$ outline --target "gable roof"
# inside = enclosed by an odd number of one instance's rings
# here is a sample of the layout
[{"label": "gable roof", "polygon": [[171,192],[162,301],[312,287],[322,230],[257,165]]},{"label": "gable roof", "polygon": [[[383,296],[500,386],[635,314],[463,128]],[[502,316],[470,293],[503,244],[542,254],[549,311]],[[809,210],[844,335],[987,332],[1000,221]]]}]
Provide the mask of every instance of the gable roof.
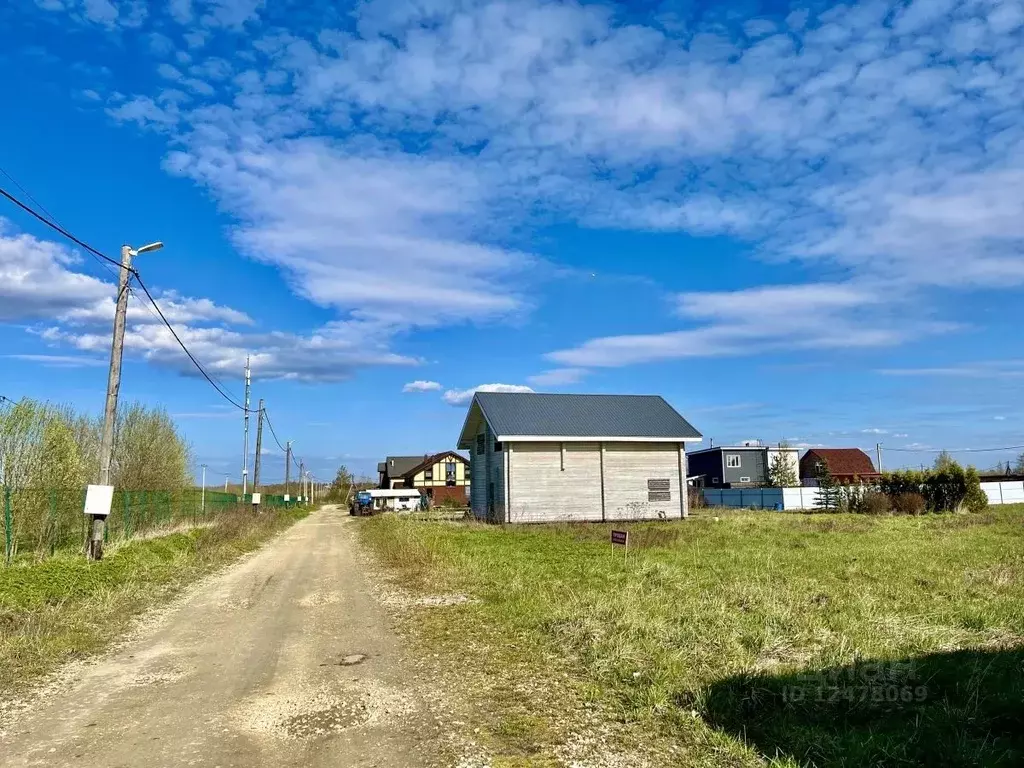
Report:
[{"label": "gable roof", "polygon": [[404,477],[410,469],[416,466],[424,460],[425,456],[421,454],[413,456],[388,456],[384,462],[386,474],[390,478]]},{"label": "gable roof", "polygon": [[816,465],[819,461],[824,461],[833,476],[866,476],[878,474],[869,456],[859,448],[844,448],[838,449],[816,448],[808,451],[801,460],[801,474],[805,476],[812,474]]},{"label": "gable roof", "polygon": [[476,430],[469,430],[475,408],[479,410],[498,440],[612,440],[666,442],[694,441],[702,439],[700,433],[660,396],[638,395],[597,395],[477,392],[474,397],[459,442],[459,448],[470,448]]},{"label": "gable roof", "polygon": [[427,468],[432,466],[443,459],[448,456],[453,456],[458,460],[465,464],[469,463],[467,459],[453,450],[441,452],[428,456],[422,458],[419,464],[404,473],[403,476],[414,475]]},{"label": "gable roof", "polygon": [[400,456],[388,456],[385,462],[378,464],[378,472],[386,472],[387,476],[393,479],[407,476],[418,472],[427,467],[432,465],[446,456],[453,455],[463,462],[468,463],[467,459],[459,454],[454,450],[447,450],[432,455]]}]

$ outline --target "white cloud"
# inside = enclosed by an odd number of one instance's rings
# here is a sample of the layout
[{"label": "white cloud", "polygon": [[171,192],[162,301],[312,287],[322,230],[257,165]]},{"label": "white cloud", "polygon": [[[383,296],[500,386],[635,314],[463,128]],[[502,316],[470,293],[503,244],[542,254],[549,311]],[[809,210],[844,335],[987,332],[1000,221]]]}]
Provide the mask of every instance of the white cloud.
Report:
[{"label": "white cloud", "polygon": [[[253,326],[253,320],[245,313],[204,298],[185,297],[173,291],[154,292],[161,309],[182,340],[212,374],[236,377],[249,353],[254,371],[263,377],[315,381],[337,381],[349,378],[364,366],[414,366],[420,361],[391,352],[388,345],[396,327],[384,320],[353,315],[349,320],[331,322],[307,334],[239,331],[234,326]],[[0,322],[45,322],[57,324],[29,329],[44,342],[96,354],[100,365],[110,351],[110,325],[114,312],[115,284],[74,271],[80,260],[74,252],[56,244],[15,232],[7,221],[0,218]],[[153,309],[133,292],[129,299],[125,343],[126,353],[189,375],[199,375]],[[57,354],[33,354],[14,357],[53,366],[90,365],[92,358]]]},{"label": "white cloud", "polygon": [[[681,316],[698,324],[693,328],[665,333],[615,336],[592,339],[576,347],[549,353],[548,358],[563,365],[587,367],[616,367],[659,360],[751,354],[776,349],[812,349],[891,346],[916,336],[949,330],[950,326],[942,323],[904,320],[902,324],[887,321],[893,310],[879,307],[888,298],[879,288],[868,285],[818,283],[812,284],[764,287],[730,292],[686,293],[678,297],[678,311]],[[864,311],[867,307],[877,307],[871,316]]]},{"label": "white cloud", "polygon": [[901,368],[880,369],[877,372],[883,375],[905,377],[939,377],[962,378],[1001,379],[1012,379],[1024,377],[1024,360],[1012,360],[988,361],[935,367]]},{"label": "white cloud", "polygon": [[264,0],[210,0],[207,6],[207,12],[202,18],[203,25],[225,27],[238,30],[243,27],[246,23],[257,19],[260,11],[264,4]]},{"label": "white cloud", "polygon": [[528,381],[535,386],[559,386],[575,384],[579,382],[587,375],[588,371],[582,368],[557,368],[548,370],[536,375],[528,377]]},{"label": "white cloud", "polygon": [[7,220],[0,218],[0,322],[13,322],[46,319],[66,313],[84,310],[109,297],[112,286],[99,279],[73,271],[71,267],[79,263],[80,259],[74,252],[54,243],[16,232]]},{"label": "white cloud", "polygon": [[41,354],[10,354],[3,357],[29,362],[34,362],[47,367],[67,368],[107,366],[110,361],[95,357]]},{"label": "white cloud", "polygon": [[91,21],[108,26],[112,26],[116,23],[118,16],[118,10],[116,6],[108,0],[83,0],[83,9],[86,16]]},{"label": "white cloud", "polygon": [[417,393],[439,391],[443,388],[439,382],[420,380],[415,380],[404,385],[402,391],[405,393]]},{"label": "white cloud", "polygon": [[[144,94],[109,109],[114,117],[164,130],[177,148],[167,167],[202,183],[238,221],[235,240],[250,256],[281,266],[299,294],[343,312],[361,312],[397,329],[502,317],[523,310],[520,286],[510,280],[531,258],[496,244],[509,228],[539,212],[588,225],[724,233],[753,242],[766,260],[799,260],[816,278],[811,290],[686,294],[680,310],[698,325],[671,333],[593,339],[551,358],[572,368],[705,354],[745,354],[762,349],[883,345],[950,328],[931,321],[923,286],[953,291],[1018,287],[1024,283],[1024,121],[1020,121],[1022,14],[1018,3],[927,1],[898,7],[876,0],[815,11],[795,10],[781,23],[695,14],[679,26],[627,21],[607,7],[524,0],[483,4],[362,3],[345,29],[261,29],[257,0],[216,0],[195,9],[206,28],[185,34],[190,47],[220,36],[240,50],[231,76],[195,73],[190,94]],[[797,330],[794,318],[772,311],[771,299],[820,314]],[[902,313],[859,317],[855,308],[891,305],[895,296],[910,298]],[[886,286],[883,301],[856,296],[866,279]],[[756,300],[766,319],[744,318],[732,301]],[[463,276],[454,288],[434,263]]]},{"label": "white cloud", "polygon": [[498,384],[484,384],[473,388],[462,390],[448,390],[443,394],[442,399],[450,405],[457,406],[467,405],[472,399],[476,392],[530,393],[534,391],[531,387],[520,385]]},{"label": "white cloud", "polygon": [[862,434],[883,435],[888,434],[888,430],[877,428],[868,428],[860,430]]},{"label": "white cloud", "polygon": [[192,20],[193,14],[191,0],[169,0],[168,5],[168,11],[172,18],[180,24],[186,24]]},{"label": "white cloud", "polygon": [[[325,326],[306,336],[282,332],[244,333],[224,328],[174,327],[178,335],[211,375],[232,379],[238,378],[249,355],[254,376],[265,379],[280,379],[311,382],[335,382],[349,379],[365,366],[415,366],[419,361],[389,351],[384,344],[366,337],[373,329],[361,329],[350,324],[337,323]],[[128,326],[125,338],[125,353],[189,376],[200,375],[165,326],[149,323]],[[108,330],[87,331],[53,327],[41,331],[40,337],[49,343],[70,345],[82,351],[100,353],[109,350],[110,339]]]}]

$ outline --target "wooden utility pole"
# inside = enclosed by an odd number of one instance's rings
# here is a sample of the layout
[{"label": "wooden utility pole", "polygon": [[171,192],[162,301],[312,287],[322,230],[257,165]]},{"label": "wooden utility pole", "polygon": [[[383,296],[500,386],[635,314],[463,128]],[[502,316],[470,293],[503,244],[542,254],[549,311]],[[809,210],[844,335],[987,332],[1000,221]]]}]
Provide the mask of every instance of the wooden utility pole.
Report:
[{"label": "wooden utility pole", "polygon": [[[164,246],[161,242],[155,242],[135,250],[126,244],[121,247],[121,263],[118,279],[118,289],[113,330],[113,335],[99,456],[99,485],[109,487],[111,483],[110,471],[119,391],[130,277],[132,273],[132,259],[142,253],[158,250]],[[101,560],[105,523],[109,510],[109,504],[105,504],[105,513],[90,514],[89,539],[86,544],[87,557],[92,560]],[[87,493],[87,506],[90,501]]]},{"label": "wooden utility pole", "polygon": [[284,494],[290,496],[290,476],[291,454],[291,449],[292,441],[286,441],[285,474],[285,485]]},{"label": "wooden utility pole", "polygon": [[247,491],[248,467],[248,448],[249,420],[250,388],[251,380],[249,356],[247,354],[245,369],[244,406],[244,433],[243,454],[242,477],[242,494],[243,498]]},{"label": "wooden utility pole", "polygon": [[305,501],[305,483],[304,462],[300,460],[299,467],[300,495]]},{"label": "wooden utility pole", "polygon": [[262,429],[263,425],[264,405],[264,400],[260,398],[258,406],[258,418],[254,461],[253,492],[255,493],[259,492],[260,484],[261,454]]},{"label": "wooden utility pole", "polygon": [[[113,335],[99,457],[99,485],[109,486],[115,423],[121,375],[121,369],[128,297],[128,287],[132,266],[133,250],[125,244],[121,249],[121,266],[119,271],[118,290],[113,330]],[[89,538],[86,544],[87,555],[90,560],[101,560],[106,515],[90,515]]]}]

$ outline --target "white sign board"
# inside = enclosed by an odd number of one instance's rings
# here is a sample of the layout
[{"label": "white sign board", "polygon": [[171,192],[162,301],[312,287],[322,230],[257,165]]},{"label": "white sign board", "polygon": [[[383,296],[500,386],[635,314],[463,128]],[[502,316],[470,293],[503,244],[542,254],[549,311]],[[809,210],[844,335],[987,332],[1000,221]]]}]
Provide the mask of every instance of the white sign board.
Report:
[{"label": "white sign board", "polygon": [[84,510],[84,514],[94,516],[100,516],[104,517],[109,516],[111,509],[114,487],[107,485],[94,485],[90,484],[87,488],[87,492]]},{"label": "white sign board", "polygon": [[290,495],[285,493],[283,499],[286,503],[290,501]]},{"label": "white sign board", "polygon": [[251,494],[251,503],[254,505],[259,505],[261,502],[261,493],[257,492]]}]

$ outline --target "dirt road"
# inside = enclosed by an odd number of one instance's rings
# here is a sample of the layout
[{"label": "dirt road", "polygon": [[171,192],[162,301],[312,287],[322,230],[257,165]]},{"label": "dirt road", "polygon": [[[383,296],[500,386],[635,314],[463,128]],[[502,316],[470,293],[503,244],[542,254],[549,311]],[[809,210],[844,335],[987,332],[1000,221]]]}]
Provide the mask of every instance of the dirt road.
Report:
[{"label": "dirt road", "polygon": [[415,658],[407,657],[367,585],[355,556],[354,522],[336,508],[325,509],[298,523],[266,549],[200,585],[131,641],[97,661],[76,667],[67,680],[11,723],[0,723],[0,764],[5,766],[72,765],[80,767],[249,766],[428,766],[438,732],[436,708],[417,677]]}]

